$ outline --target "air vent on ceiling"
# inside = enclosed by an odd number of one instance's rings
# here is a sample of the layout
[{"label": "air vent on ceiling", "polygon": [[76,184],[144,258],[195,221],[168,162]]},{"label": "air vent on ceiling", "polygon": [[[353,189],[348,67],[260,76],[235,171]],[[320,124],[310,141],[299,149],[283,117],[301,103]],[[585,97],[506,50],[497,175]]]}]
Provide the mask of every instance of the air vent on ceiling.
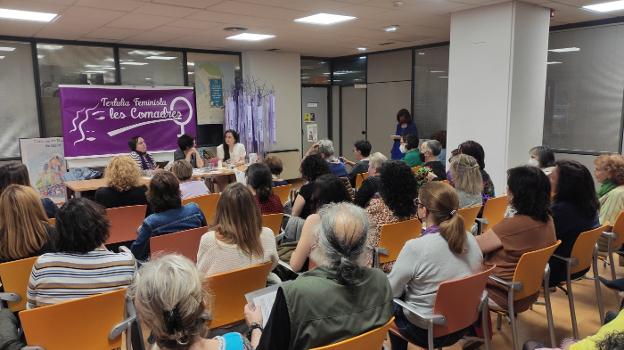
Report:
[{"label": "air vent on ceiling", "polygon": [[395,42],[386,42],[378,44],[380,46],[385,46],[395,44]]},{"label": "air vent on ceiling", "polygon": [[278,51],[281,49],[275,48],[271,48],[273,49],[268,49],[265,51],[272,52]]},{"label": "air vent on ceiling", "polygon": [[231,27],[227,27],[223,28],[224,31],[235,32],[240,32],[245,31],[249,28],[233,26]]}]

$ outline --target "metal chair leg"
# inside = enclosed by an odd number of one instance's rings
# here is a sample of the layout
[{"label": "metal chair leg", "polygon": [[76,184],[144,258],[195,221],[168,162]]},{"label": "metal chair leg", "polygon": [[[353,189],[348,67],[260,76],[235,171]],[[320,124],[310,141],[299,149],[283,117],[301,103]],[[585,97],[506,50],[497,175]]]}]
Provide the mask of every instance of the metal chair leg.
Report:
[{"label": "metal chair leg", "polygon": [[428,335],[428,349],[430,350],[434,350],[434,346],[433,327],[434,329],[433,321],[430,321],[428,325],[427,333]]},{"label": "metal chair leg", "polygon": [[[594,278],[594,282],[596,291],[596,295],[597,299],[601,324],[604,324],[604,315],[605,317],[604,306],[602,296],[600,283],[598,277],[598,270],[597,266],[598,262],[597,260],[598,252],[598,246],[596,245],[594,249],[593,261],[592,266]],[[613,263],[612,266],[613,268]]]},{"label": "metal chair leg", "polygon": [[488,319],[489,315],[489,311],[488,298],[486,297],[483,304],[482,309],[481,317],[482,321],[482,325],[484,340],[485,350],[489,350],[491,349],[490,338],[490,333]]},{"label": "metal chair leg", "polygon": [[510,319],[512,331],[512,335],[513,349],[516,350],[520,350],[519,346],[518,335],[516,316],[515,314],[514,305],[513,289],[510,289],[508,293],[508,315]]},{"label": "metal chair leg", "polygon": [[568,271],[566,278],[566,285],[568,297],[570,312],[571,319],[573,332],[573,336],[575,339],[579,339],[578,329],[575,311],[574,300],[571,281],[570,270],[569,268]]},{"label": "metal chair leg", "polygon": [[607,244],[608,248],[607,249],[607,253],[609,261],[611,273],[611,276],[612,280],[616,280],[616,275],[614,259],[614,254],[612,246],[612,239],[608,238]]},{"label": "metal chair leg", "polygon": [[547,318],[551,347],[555,348],[557,346],[554,328],[554,323],[550,298],[549,280],[549,276],[550,272],[549,265],[546,265],[544,276],[544,280],[543,284],[544,288],[544,295]]},{"label": "metal chair leg", "polygon": [[500,331],[502,326],[502,316],[499,312],[497,315],[496,323],[496,327],[498,331]]}]

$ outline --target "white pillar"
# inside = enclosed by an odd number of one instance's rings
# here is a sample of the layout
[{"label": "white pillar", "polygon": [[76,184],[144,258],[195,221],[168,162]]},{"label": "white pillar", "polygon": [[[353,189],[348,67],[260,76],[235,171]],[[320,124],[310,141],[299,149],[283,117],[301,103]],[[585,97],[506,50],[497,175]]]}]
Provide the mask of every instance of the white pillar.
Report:
[{"label": "white pillar", "polygon": [[453,13],[451,17],[451,26],[449,68],[447,143],[450,151],[465,140],[478,141],[484,148],[486,169],[494,182],[497,195],[506,192],[506,169],[525,163],[529,159],[528,151],[531,147],[542,144],[548,40],[550,13],[548,9],[535,5],[514,1]]}]

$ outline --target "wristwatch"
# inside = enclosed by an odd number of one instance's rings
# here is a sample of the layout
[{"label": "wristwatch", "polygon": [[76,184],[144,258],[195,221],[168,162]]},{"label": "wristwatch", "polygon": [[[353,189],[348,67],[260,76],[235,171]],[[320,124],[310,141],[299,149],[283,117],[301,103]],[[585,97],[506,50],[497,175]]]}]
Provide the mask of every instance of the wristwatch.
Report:
[{"label": "wristwatch", "polygon": [[251,335],[254,329],[258,329],[262,332],[263,332],[263,328],[262,325],[256,322],[252,322],[249,326],[249,337],[251,337]]}]

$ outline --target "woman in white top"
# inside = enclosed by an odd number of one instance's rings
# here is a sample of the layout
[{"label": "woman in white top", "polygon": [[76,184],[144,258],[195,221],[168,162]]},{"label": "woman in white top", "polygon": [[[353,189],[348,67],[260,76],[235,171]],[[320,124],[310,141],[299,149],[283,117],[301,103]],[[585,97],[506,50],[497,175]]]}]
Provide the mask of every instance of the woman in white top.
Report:
[{"label": "woman in white top", "polygon": [[193,168],[190,162],[186,160],[176,160],[173,164],[170,170],[177,177],[180,182],[180,186],[181,198],[185,199],[211,193],[203,180],[192,180]]},{"label": "woman in white top", "polygon": [[[480,271],[483,257],[475,237],[466,233],[463,221],[457,212],[459,208],[459,199],[452,187],[440,182],[431,182],[422,186],[419,192],[417,213],[420,220],[426,223],[427,228],[420,238],[409,240],[402,249],[388,277],[394,297],[402,299],[423,315],[431,315],[439,285],[443,282],[468,276]],[[420,347],[427,347],[427,330],[416,326],[416,320],[410,312],[394,305],[395,323],[402,336]],[[466,333],[461,331],[434,339],[434,347],[445,347],[454,343]],[[407,349],[407,343],[403,338],[389,334],[393,350]]]},{"label": "woman in white top", "polygon": [[247,187],[239,183],[232,183],[221,194],[215,214],[215,224],[212,230],[203,235],[200,241],[197,258],[197,267],[202,275],[207,276],[238,269],[269,261],[273,264],[272,269],[276,267],[278,259],[274,234],[269,228],[263,227],[259,207],[255,204],[253,195]]},{"label": "woman in white top", "polygon": [[217,156],[220,161],[224,162],[228,162],[235,165],[241,165],[245,163],[246,150],[243,144],[239,143],[239,134],[234,130],[230,129],[225,131],[224,136],[224,144],[219,145],[217,148]]}]

